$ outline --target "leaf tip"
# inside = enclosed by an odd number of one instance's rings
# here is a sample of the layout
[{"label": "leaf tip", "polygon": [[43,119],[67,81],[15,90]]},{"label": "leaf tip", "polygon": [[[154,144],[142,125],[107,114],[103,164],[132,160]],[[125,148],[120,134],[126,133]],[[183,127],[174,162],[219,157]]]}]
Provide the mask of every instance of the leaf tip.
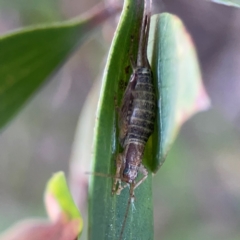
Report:
[{"label": "leaf tip", "polygon": [[56,172],[48,182],[47,185],[44,198],[45,202],[46,210],[48,214],[50,219],[54,222],[58,221],[60,218],[62,222],[70,222],[74,220],[78,221],[78,232],[80,233],[82,229],[83,225],[83,223],[80,212],[79,211],[75,204],[67,185],[66,179],[65,178],[65,174],[62,172]]}]

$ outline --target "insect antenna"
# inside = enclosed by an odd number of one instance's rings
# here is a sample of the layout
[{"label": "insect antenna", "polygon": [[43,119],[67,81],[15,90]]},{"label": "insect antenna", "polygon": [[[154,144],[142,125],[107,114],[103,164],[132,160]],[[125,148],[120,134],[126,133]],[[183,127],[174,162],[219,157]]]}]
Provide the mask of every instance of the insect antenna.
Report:
[{"label": "insect antenna", "polygon": [[103,177],[105,177],[115,179],[120,179],[118,178],[114,175],[101,173],[97,172],[85,172],[85,174],[98,176]]},{"label": "insect antenna", "polygon": [[134,187],[133,182],[130,186],[130,193],[127,205],[126,213],[125,213],[123,222],[120,234],[119,240],[122,240],[123,235],[127,219],[128,213],[130,208],[130,204],[134,201]]}]

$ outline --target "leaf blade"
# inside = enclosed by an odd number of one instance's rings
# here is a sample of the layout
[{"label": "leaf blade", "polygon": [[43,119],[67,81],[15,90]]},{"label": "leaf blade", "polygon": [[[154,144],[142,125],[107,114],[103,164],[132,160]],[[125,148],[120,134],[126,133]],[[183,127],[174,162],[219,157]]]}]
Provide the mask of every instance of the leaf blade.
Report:
[{"label": "leaf blade", "polygon": [[50,180],[48,181],[45,192],[45,203],[49,217],[51,218],[53,222],[59,219],[59,216],[62,215],[65,219],[66,222],[70,222],[74,220],[77,220],[79,224],[78,229],[78,234],[80,234],[82,230],[83,226],[83,223],[81,215],[73,199],[66,182],[65,176],[63,172],[59,172],[54,174]]},{"label": "leaf blade", "polygon": [[10,33],[4,36],[0,37],[0,129],[4,126],[39,88],[50,79],[50,75],[60,66],[73,51],[77,47],[84,41],[90,32],[107,18],[117,12],[120,8],[112,6],[95,10],[84,18],[48,25],[28,28]]},{"label": "leaf blade", "polygon": [[[98,105],[98,111],[96,121],[94,147],[93,157],[94,161],[94,172],[98,172],[108,174],[115,174],[115,161],[116,155],[120,150],[119,149],[116,130],[117,128],[116,112],[114,103],[115,93],[116,92],[119,103],[123,93],[123,89],[119,90],[121,83],[128,82],[131,73],[130,69],[130,56],[129,52],[132,48],[135,55],[138,43],[139,31],[141,24],[141,20],[143,12],[144,0],[133,1],[127,0],[125,3],[119,24],[113,41],[104,73],[102,89],[100,99]],[[119,196],[111,196],[112,183],[112,179],[108,178],[94,176],[90,184],[89,227],[89,239],[119,239],[120,234],[129,196],[129,192],[126,188]],[[122,239],[153,239],[153,223],[151,175],[135,192],[136,198],[135,204],[136,212],[130,208],[125,229]],[[133,37],[133,44],[131,40]]]},{"label": "leaf blade", "polygon": [[173,15],[166,13],[162,13],[164,14],[152,16],[151,37],[154,37],[153,45],[149,49],[149,55],[152,60],[152,68],[155,81],[157,88],[158,107],[157,118],[157,123],[156,130],[153,135],[153,148],[155,159],[153,160],[152,167],[153,172],[156,172],[164,162],[168,152],[178,133],[182,124],[192,116],[198,112],[208,109],[210,105],[210,101],[207,95],[201,80],[201,75],[197,57],[193,43],[183,24],[179,18]]},{"label": "leaf blade", "polygon": [[240,1],[238,0],[213,0],[211,1],[219,4],[227,5],[225,6],[238,7],[239,9],[240,5]]}]

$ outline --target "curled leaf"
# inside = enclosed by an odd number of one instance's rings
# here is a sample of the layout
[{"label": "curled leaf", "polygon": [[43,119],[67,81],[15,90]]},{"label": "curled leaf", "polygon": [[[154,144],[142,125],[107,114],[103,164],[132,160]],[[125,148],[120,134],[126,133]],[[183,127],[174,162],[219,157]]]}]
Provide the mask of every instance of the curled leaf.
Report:
[{"label": "curled leaf", "polygon": [[[94,240],[104,239],[105,240],[119,239],[120,234],[126,211],[129,195],[128,189],[123,190],[120,196],[112,196],[112,179],[104,177],[104,174],[114,174],[115,170],[115,163],[116,155],[119,151],[118,146],[116,110],[114,98],[120,102],[124,91],[124,85],[127,83],[132,72],[130,61],[130,51],[133,50],[134,60],[136,57],[136,51],[138,47],[139,37],[139,31],[141,27],[144,5],[144,0],[125,0],[124,6],[118,26],[115,33],[104,72],[101,91],[98,106],[94,136],[94,146],[93,150],[94,172],[102,173],[103,177],[93,176],[90,186],[89,223],[89,239]],[[130,240],[137,239],[153,239],[153,223],[152,200],[151,174],[150,173],[146,181],[135,190],[136,199],[134,204],[136,211],[132,206],[129,211],[122,239],[126,239]]]},{"label": "curled leaf", "polygon": [[20,222],[15,225],[8,230],[0,236],[0,240],[41,240],[45,239],[50,240],[75,240],[82,231],[83,223],[80,213],[75,204],[72,198],[66,183],[65,177],[62,172],[57,172],[59,173],[54,174],[52,178],[48,182],[45,194],[45,199],[47,211],[50,217],[51,221],[31,219]]},{"label": "curled leaf", "polygon": [[180,19],[176,16],[166,13],[153,16],[151,20],[149,55],[152,65],[153,74],[156,86],[158,103],[157,120],[157,125],[152,139],[153,153],[154,157],[151,167],[154,173],[158,170],[163,163],[169,150],[177,135],[183,123],[195,114],[201,111],[208,109],[210,105],[210,101],[202,83],[201,75],[195,48],[191,38]]},{"label": "curled leaf", "polygon": [[71,194],[69,191],[64,174],[63,172],[59,172],[55,174],[52,177],[49,181],[46,188],[45,195],[45,203],[48,214],[51,220],[54,222],[59,219],[59,216],[61,216],[62,222],[66,222],[77,219],[79,222],[78,232],[80,233],[82,230],[83,224],[81,216],[79,211],[74,202]]}]

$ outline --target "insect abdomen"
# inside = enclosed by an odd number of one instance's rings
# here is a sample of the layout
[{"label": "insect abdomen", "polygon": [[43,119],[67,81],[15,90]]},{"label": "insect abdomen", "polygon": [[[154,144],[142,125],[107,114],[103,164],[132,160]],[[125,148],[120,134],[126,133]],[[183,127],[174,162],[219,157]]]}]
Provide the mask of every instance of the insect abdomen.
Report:
[{"label": "insect abdomen", "polygon": [[128,135],[126,143],[140,143],[145,145],[153,131],[154,127],[155,115],[155,109],[156,105],[155,101],[155,94],[152,79],[152,74],[150,68],[140,68],[135,70],[136,84],[135,88],[133,91],[133,99],[132,112],[129,120]]}]

